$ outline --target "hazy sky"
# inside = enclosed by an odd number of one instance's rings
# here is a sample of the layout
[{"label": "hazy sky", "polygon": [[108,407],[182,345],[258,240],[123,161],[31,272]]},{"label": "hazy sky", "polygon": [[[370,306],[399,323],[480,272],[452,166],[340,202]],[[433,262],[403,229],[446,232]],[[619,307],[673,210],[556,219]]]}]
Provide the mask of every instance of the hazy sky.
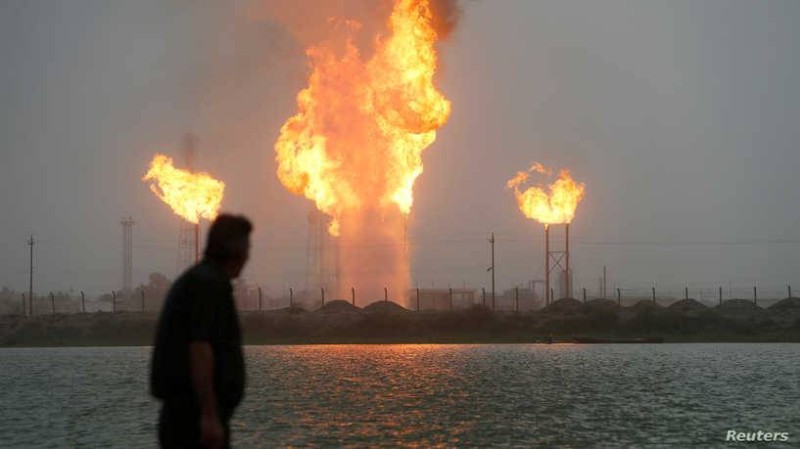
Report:
[{"label": "hazy sky", "polygon": [[[535,161],[570,170],[588,188],[571,228],[575,286],[596,290],[603,264],[608,266],[614,283],[627,288],[649,288],[654,281],[662,290],[758,284],[776,292],[794,280],[800,290],[800,64],[800,3],[795,0],[576,1],[485,1],[465,2],[459,27],[440,47],[441,67],[437,83],[453,104],[453,116],[424,155],[425,171],[416,184],[411,226],[412,280],[424,286],[488,286],[489,232],[497,234],[497,275],[500,289],[543,276],[543,229],[520,214],[504,181]],[[71,0],[67,2],[12,0],[0,3],[0,187],[4,193],[0,205],[0,284],[23,291],[28,283],[28,234],[36,234],[36,292],[74,289],[96,294],[121,286],[121,216],[134,217],[134,283],[142,283],[154,270],[175,275],[179,221],[139,180],[155,150],[177,155],[181,135],[189,130],[199,137],[198,166],[228,183],[223,209],[250,215],[256,224],[252,261],[244,277],[276,294],[305,280],[307,200],[289,194],[276,180],[273,144],[285,119],[296,112],[294,96],[305,84],[307,70],[302,44],[277,21],[249,16],[248,2],[220,2]]]}]

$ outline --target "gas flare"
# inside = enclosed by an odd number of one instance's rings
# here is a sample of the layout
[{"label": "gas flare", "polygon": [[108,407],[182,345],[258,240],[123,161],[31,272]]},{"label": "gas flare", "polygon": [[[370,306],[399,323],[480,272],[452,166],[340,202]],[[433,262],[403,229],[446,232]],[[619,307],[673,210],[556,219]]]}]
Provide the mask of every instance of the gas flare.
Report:
[{"label": "gas flare", "polygon": [[526,217],[536,220],[545,225],[570,223],[573,219],[578,205],[584,197],[585,191],[585,183],[578,183],[571,178],[569,170],[561,169],[558,179],[547,187],[548,192],[541,186],[530,187],[523,191],[520,190],[520,186],[527,181],[531,172],[535,172],[549,176],[553,174],[553,170],[539,163],[535,163],[526,171],[520,171],[506,183],[508,188],[513,190],[519,207]]},{"label": "gas flare", "polygon": [[298,113],[286,121],[275,144],[278,178],[291,193],[305,196],[330,218],[328,230],[344,246],[358,246],[362,251],[342,251],[342,282],[362,286],[367,283],[382,293],[384,285],[391,284],[397,293],[408,287],[408,258],[403,250],[406,219],[413,205],[413,185],[423,171],[422,152],[435,141],[437,129],[444,125],[450,115],[451,104],[435,87],[433,81],[437,64],[436,44],[438,37],[433,25],[434,18],[429,0],[395,0],[384,34],[374,37],[374,47],[369,58],[364,58],[352,35],[361,25],[352,20],[334,21],[347,35],[342,49],[334,41],[317,44],[305,50],[311,66],[308,86],[297,94]]},{"label": "gas flare", "polygon": [[171,158],[162,154],[156,154],[151,161],[148,172],[142,177],[142,181],[150,181],[150,190],[172,209],[174,213],[192,223],[197,224],[201,218],[212,220],[217,216],[223,197],[225,184],[205,173],[193,173],[189,171],[175,168]]}]

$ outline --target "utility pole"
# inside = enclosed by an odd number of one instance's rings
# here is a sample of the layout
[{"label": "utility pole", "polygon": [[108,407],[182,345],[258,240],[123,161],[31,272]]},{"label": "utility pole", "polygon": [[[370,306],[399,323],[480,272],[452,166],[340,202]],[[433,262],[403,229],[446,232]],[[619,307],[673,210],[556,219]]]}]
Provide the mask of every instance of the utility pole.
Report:
[{"label": "utility pole", "polygon": [[33,301],[33,274],[34,270],[33,265],[33,260],[35,240],[33,235],[31,235],[29,241],[28,239],[28,244],[30,248],[30,263],[29,286],[29,315],[33,315],[32,307]]},{"label": "utility pole", "polygon": [[496,310],[495,309],[495,301],[496,296],[495,289],[495,239],[493,231],[490,238],[491,254],[491,266],[489,270],[491,271],[491,291],[492,307],[492,311]]},{"label": "utility pole", "polygon": [[607,299],[607,268],[604,264],[603,269],[603,276],[602,295],[603,299]]}]

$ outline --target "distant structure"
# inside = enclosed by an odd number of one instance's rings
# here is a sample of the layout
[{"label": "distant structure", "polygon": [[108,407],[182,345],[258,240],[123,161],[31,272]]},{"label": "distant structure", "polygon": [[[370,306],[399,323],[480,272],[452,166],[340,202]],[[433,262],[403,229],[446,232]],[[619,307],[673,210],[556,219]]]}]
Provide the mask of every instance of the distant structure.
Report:
[{"label": "distant structure", "polygon": [[308,214],[308,226],[306,264],[306,289],[315,291],[321,288],[339,290],[338,282],[340,275],[338,261],[338,254],[339,248],[335,241],[330,236],[327,229],[327,220],[325,215],[312,206]]},{"label": "distant structure", "polygon": [[[179,274],[194,263],[199,259],[199,226],[181,219],[178,240],[178,252],[176,260],[176,274]],[[193,171],[196,155],[196,146],[197,139],[193,134],[188,133],[183,136],[181,154],[185,166],[187,170]]]},{"label": "distant structure", "polygon": [[35,241],[33,233],[27,243],[30,248],[30,257],[29,286],[29,292],[28,301],[29,311],[29,315],[33,316],[33,285],[34,263],[34,251]]},{"label": "distant structure", "polygon": [[132,289],[132,230],[134,223],[132,217],[128,216],[127,218],[123,218],[120,223],[123,229],[122,256],[122,293],[126,300],[130,296]]},{"label": "distant structure", "polygon": [[550,227],[554,225],[545,224],[545,289],[544,296],[546,305],[550,304],[554,299],[551,293],[551,273],[556,272],[562,280],[561,285],[559,289],[562,297],[572,297],[572,284],[571,280],[572,276],[570,269],[569,234],[569,223],[565,223],[565,249],[561,251],[553,251],[550,247]]}]

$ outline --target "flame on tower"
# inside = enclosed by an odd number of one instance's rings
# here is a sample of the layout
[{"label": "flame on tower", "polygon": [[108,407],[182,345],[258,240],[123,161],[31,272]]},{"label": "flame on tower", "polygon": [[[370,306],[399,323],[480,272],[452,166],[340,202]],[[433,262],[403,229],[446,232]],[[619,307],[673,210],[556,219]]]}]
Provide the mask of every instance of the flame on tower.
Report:
[{"label": "flame on tower", "polygon": [[433,25],[434,18],[429,0],[395,0],[383,33],[374,37],[374,47],[369,58],[363,56],[353,37],[362,25],[352,20],[331,19],[331,23],[346,32],[343,48],[332,41],[316,44],[306,50],[311,69],[307,86],[297,94],[298,113],[286,121],[275,144],[278,178],[289,191],[312,200],[318,209],[329,217],[328,230],[341,248],[339,294],[353,286],[363,293],[358,296],[368,302],[382,296],[384,287],[390,287],[393,299],[403,302],[409,279],[408,259],[404,247],[406,221],[413,204],[413,185],[423,171],[422,152],[435,141],[437,129],[444,125],[450,114],[451,104],[435,87],[433,81],[437,64],[436,44],[438,37]]},{"label": "flame on tower", "polygon": [[548,176],[552,176],[553,170],[539,163],[534,163],[528,170],[519,172],[507,182],[507,188],[512,189],[515,195],[519,208],[526,217],[533,219],[545,225],[556,224],[568,224],[573,220],[577,206],[583,198],[585,193],[585,184],[576,182],[571,176],[569,171],[565,169],[561,170],[557,179],[546,187],[542,186],[532,186],[523,191],[519,187],[526,182],[532,172]]},{"label": "flame on tower", "polygon": [[150,181],[150,188],[153,193],[171,208],[174,213],[191,223],[197,224],[201,218],[212,220],[217,216],[223,197],[225,184],[205,173],[194,173],[174,167],[172,158],[161,154],[156,154],[153,158],[146,174],[142,177],[142,181],[146,182]]}]

